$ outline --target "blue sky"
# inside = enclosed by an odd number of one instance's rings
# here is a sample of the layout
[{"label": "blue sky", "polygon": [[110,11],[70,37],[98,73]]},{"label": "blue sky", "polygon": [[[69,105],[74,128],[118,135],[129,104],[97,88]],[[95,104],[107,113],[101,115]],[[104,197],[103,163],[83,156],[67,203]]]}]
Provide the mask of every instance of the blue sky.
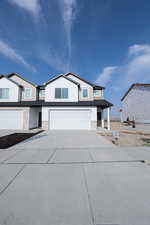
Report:
[{"label": "blue sky", "polygon": [[15,71],[36,84],[40,84],[50,79],[50,77],[61,73],[72,72],[76,73],[86,79],[95,83],[106,86],[105,97],[115,105],[114,112],[119,110],[120,99],[123,94],[132,83],[139,82],[150,82],[150,28],[149,24],[150,18],[150,0],[69,0],[0,0],[0,73],[4,75]]}]

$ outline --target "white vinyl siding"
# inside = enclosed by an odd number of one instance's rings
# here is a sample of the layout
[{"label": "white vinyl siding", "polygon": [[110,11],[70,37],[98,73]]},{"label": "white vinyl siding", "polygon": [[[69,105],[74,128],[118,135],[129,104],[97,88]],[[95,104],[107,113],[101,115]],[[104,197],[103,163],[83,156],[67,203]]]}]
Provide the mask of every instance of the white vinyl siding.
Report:
[{"label": "white vinyl siding", "polygon": [[55,88],[55,98],[58,99],[67,99],[68,97],[68,88]]},{"label": "white vinyl siding", "polygon": [[20,101],[20,90],[21,88],[15,83],[5,77],[2,77],[0,80],[0,102],[16,102]]},{"label": "white vinyl siding", "polygon": [[[60,78],[46,85],[45,90],[45,101],[48,102],[77,102],[79,98],[78,87],[76,84],[71,81],[68,80],[63,77],[60,77]],[[60,89],[66,88],[68,91],[63,91],[63,93],[59,91],[59,97],[66,97],[68,98],[55,98],[58,96],[55,92],[56,87],[57,88]],[[67,97],[67,92],[68,92],[68,96]]]},{"label": "white vinyl siding", "polygon": [[9,88],[0,88],[0,99],[9,99]]},{"label": "white vinyl siding", "polygon": [[23,99],[31,99],[32,97],[32,88],[25,88],[23,91]]},{"label": "white vinyl siding", "polygon": [[[78,78],[70,74],[71,75],[67,76],[76,82],[80,84],[79,95],[79,101],[85,101],[85,99],[88,101],[92,101],[93,99],[93,86],[90,85],[82,80],[81,80]],[[88,97],[83,97],[83,89],[87,89],[88,91]]]}]

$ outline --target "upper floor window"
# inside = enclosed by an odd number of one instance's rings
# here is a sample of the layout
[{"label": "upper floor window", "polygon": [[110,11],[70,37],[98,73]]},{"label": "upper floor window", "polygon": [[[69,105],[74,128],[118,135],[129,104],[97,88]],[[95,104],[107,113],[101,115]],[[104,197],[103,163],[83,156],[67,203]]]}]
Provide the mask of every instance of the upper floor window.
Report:
[{"label": "upper floor window", "polygon": [[0,88],[0,99],[9,99],[9,88]]},{"label": "upper floor window", "polygon": [[101,95],[101,90],[94,90],[94,97],[100,97]]},{"label": "upper floor window", "polygon": [[58,99],[67,99],[68,97],[68,88],[55,88],[55,98]]},{"label": "upper floor window", "polygon": [[40,90],[39,93],[39,97],[45,97],[45,90]]},{"label": "upper floor window", "polygon": [[23,98],[26,99],[31,99],[32,97],[32,88],[25,88],[23,92]]},{"label": "upper floor window", "polygon": [[83,89],[83,97],[86,98],[88,97],[88,89]]}]

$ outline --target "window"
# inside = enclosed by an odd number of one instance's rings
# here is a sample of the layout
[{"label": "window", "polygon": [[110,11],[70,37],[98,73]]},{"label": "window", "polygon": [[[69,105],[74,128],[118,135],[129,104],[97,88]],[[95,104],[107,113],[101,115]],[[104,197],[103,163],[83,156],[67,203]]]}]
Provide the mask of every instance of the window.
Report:
[{"label": "window", "polygon": [[94,97],[100,97],[101,95],[101,91],[99,90],[94,90]]},{"label": "window", "polygon": [[28,99],[32,98],[32,89],[30,88],[25,88],[23,92],[23,97],[24,99]]},{"label": "window", "polygon": [[55,88],[55,98],[58,99],[67,99],[68,97],[68,88]]},{"label": "window", "polygon": [[39,97],[45,97],[45,90],[40,90],[39,93]]},{"label": "window", "polygon": [[9,99],[9,88],[0,88],[0,99]]},{"label": "window", "polygon": [[88,97],[88,89],[83,89],[83,97],[86,98]]}]

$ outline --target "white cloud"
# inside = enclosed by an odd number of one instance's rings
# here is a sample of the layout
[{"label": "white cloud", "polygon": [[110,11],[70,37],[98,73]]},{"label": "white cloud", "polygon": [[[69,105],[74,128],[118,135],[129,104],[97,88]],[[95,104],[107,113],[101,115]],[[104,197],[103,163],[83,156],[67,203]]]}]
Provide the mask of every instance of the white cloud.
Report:
[{"label": "white cloud", "polygon": [[12,60],[13,61],[17,63],[20,63],[28,69],[34,72],[36,72],[36,69],[34,67],[27,63],[27,61],[14,49],[9,45],[1,40],[0,41],[0,54],[5,56]]},{"label": "white cloud", "polygon": [[63,57],[61,57],[59,53],[58,55],[57,53],[54,49],[50,48],[47,48],[43,46],[38,46],[38,54],[43,61],[45,62],[51,67],[57,70],[57,71],[64,72],[66,71],[66,65],[64,61],[63,62]]},{"label": "white cloud", "polygon": [[132,56],[144,53],[145,54],[146,53],[150,53],[150,45],[145,45],[147,44],[143,45],[139,45],[135,44],[136,45],[131,46],[128,48],[128,52],[129,56]]},{"label": "white cloud", "polygon": [[150,45],[134,45],[129,47],[128,52],[129,58],[124,75],[125,75],[125,80],[127,84],[135,82],[143,82],[150,81]]},{"label": "white cloud", "polygon": [[64,24],[65,32],[66,32],[67,42],[68,47],[69,57],[71,56],[72,45],[71,41],[71,37],[73,22],[74,22],[76,18],[77,8],[77,0],[59,0],[60,4],[61,11]]},{"label": "white cloud", "polygon": [[100,85],[105,85],[111,80],[112,76],[112,75],[115,71],[117,68],[116,66],[112,66],[110,67],[105,67],[103,71],[98,77],[95,82]]},{"label": "white cloud", "polygon": [[39,0],[9,0],[10,3],[14,4],[23,9],[29,12],[35,16],[37,17],[38,16],[41,9],[40,5]]},{"label": "white cloud", "polygon": [[[131,46],[130,46],[127,51],[128,51],[127,57],[125,59],[125,63],[117,67],[105,67],[103,71],[98,77],[96,81],[99,85],[106,85],[110,80],[112,84],[111,90],[117,92],[129,87],[131,84],[135,83],[150,82],[150,45],[146,44],[142,45],[138,45],[136,44]],[[113,79],[112,75],[113,75],[114,71],[117,78]]]}]

